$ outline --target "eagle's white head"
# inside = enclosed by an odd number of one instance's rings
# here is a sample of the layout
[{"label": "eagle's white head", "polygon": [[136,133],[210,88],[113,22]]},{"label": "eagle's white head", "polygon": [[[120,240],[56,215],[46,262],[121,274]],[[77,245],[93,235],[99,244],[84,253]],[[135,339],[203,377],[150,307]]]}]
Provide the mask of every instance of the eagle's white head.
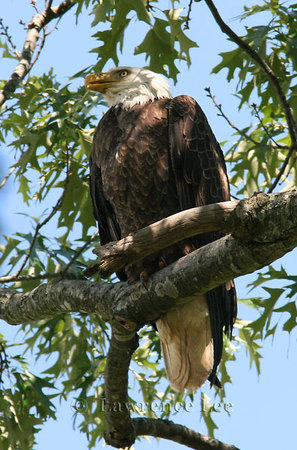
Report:
[{"label": "eagle's white head", "polygon": [[110,70],[104,73],[91,74],[86,77],[85,82],[86,89],[102,93],[107,102],[110,107],[120,105],[126,109],[130,108],[137,104],[144,104],[150,101],[161,98],[171,98],[170,90],[168,81],[161,75],[153,72],[147,69],[131,67],[118,67]]}]

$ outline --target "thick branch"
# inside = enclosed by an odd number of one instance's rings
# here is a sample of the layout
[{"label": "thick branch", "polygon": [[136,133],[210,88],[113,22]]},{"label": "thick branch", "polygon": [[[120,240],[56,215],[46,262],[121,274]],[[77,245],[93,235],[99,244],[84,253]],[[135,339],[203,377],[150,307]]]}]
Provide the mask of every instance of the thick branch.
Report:
[{"label": "thick branch", "polygon": [[75,5],[75,0],[65,0],[57,6],[52,8],[48,7],[41,13],[35,14],[28,26],[28,30],[20,61],[9,79],[2,90],[0,92],[0,107],[5,102],[16,89],[20,83],[25,78],[31,67],[31,63],[33,55],[39,36],[40,31],[52,20],[60,17]]},{"label": "thick branch", "polygon": [[132,355],[138,346],[138,337],[136,333],[124,329],[116,322],[112,327],[112,334],[105,372],[104,408],[106,415],[107,428],[105,434],[105,439],[108,444],[118,448],[124,448],[129,447],[135,442],[135,434],[130,415],[128,393],[128,373]]}]

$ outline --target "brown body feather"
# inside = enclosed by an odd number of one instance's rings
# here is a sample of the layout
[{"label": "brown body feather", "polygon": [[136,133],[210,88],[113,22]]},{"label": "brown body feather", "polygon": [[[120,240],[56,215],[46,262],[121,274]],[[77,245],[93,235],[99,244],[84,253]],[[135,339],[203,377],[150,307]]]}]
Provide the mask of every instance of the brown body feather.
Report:
[{"label": "brown body feather", "polygon": [[[184,209],[211,203],[229,200],[229,188],[223,155],[219,146],[200,107],[191,97],[181,96],[173,99],[167,98],[157,100],[125,110],[119,106],[110,108],[99,123],[95,134],[90,165],[91,170],[90,183],[95,217],[98,221],[102,244],[121,238],[134,231]],[[223,327],[227,331],[231,329],[236,315],[236,301],[233,286],[228,290],[225,285],[219,287],[208,293],[205,298],[195,300],[181,309],[171,311],[156,323],[160,333],[167,372],[172,385],[178,390],[186,388],[193,390],[209,378],[212,383],[216,381],[216,370],[221,358]],[[209,233],[183,241],[146,258],[139,263],[125,268],[125,273],[118,274],[121,279],[138,280],[143,272],[147,275],[160,269],[162,265],[169,264],[188,253],[218,238],[219,234]]]}]

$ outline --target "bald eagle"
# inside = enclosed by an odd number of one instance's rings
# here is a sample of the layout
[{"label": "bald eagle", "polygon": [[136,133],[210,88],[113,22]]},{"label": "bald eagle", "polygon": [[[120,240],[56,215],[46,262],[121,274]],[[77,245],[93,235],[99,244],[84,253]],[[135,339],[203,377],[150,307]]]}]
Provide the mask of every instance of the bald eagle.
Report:
[{"label": "bald eagle", "polygon": [[[229,200],[229,187],[223,154],[212,132],[204,113],[194,99],[186,95],[172,98],[167,80],[162,76],[149,70],[131,67],[118,67],[103,73],[91,74],[86,77],[85,84],[87,89],[102,93],[110,108],[99,122],[95,133],[90,161],[90,189],[95,217],[98,222],[101,244],[120,239],[131,233],[161,219],[188,208]],[[222,355],[223,329],[228,333],[232,328],[236,314],[236,302],[233,284],[228,283],[192,300],[191,302],[173,309],[157,320],[156,324],[160,337],[167,375],[172,387],[179,392],[188,389],[191,393],[208,379],[213,384],[220,384],[215,374]],[[117,275],[121,280],[138,281],[198,248],[218,238],[220,234],[208,233],[184,240],[146,258],[135,264],[125,267],[125,271]]]}]

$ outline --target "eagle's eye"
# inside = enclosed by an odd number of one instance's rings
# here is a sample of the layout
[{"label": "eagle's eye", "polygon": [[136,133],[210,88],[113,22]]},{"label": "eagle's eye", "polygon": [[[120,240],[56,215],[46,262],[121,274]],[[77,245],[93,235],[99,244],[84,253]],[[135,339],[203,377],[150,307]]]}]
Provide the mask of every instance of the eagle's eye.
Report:
[{"label": "eagle's eye", "polygon": [[128,75],[128,71],[127,70],[123,70],[120,72],[120,76],[122,77],[126,77]]}]

